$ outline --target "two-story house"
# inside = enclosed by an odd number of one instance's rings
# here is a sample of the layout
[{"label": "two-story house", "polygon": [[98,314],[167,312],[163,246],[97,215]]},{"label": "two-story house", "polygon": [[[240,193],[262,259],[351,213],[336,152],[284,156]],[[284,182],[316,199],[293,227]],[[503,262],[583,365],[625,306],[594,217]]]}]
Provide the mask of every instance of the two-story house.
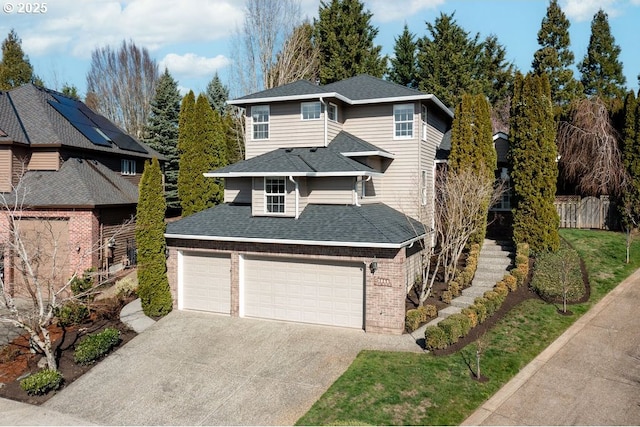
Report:
[{"label": "two-story house", "polygon": [[14,282],[21,283],[20,263],[14,255],[8,231],[7,208],[15,220],[13,227],[20,230],[19,237],[28,249],[31,265],[49,280],[53,279],[63,283],[75,272],[80,273],[91,267],[108,268],[115,264],[128,263],[134,252],[134,219],[138,197],[138,184],[145,160],[155,157],[164,160],[159,153],[128,135],[104,117],[91,110],[83,103],[53,91],[29,84],[0,93],[0,211],[0,250],[5,283],[13,290]]},{"label": "two-story house", "polygon": [[166,235],[169,248],[168,273],[178,309],[199,310],[242,316],[351,327],[377,332],[401,333],[404,328],[406,292],[420,273],[420,257],[424,239],[430,235],[433,213],[433,190],[436,153],[451,126],[452,112],[432,95],[364,75],[325,85],[300,81],[229,101],[246,110],[246,160],[205,174],[212,179],[224,179],[225,189],[224,203],[167,225]]}]

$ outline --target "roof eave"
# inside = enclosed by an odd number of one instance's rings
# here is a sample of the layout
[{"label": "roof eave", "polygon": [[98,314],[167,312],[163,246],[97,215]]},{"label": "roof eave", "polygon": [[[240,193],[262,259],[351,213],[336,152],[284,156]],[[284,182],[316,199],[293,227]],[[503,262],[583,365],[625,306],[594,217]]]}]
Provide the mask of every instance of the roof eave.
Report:
[{"label": "roof eave", "polygon": [[202,174],[206,177],[223,178],[257,177],[291,176],[294,177],[346,177],[369,176],[375,177],[384,175],[380,172],[358,171],[328,172],[288,172],[284,171],[272,172],[237,172],[217,173],[213,171]]},{"label": "roof eave", "polygon": [[254,104],[258,104],[276,102],[303,100],[326,98],[335,98],[347,103],[351,103],[351,100],[335,92],[325,92],[327,93],[303,94],[297,95],[279,96],[259,98],[243,99],[243,98],[232,100],[228,100],[227,104],[239,106]]},{"label": "roof eave", "polygon": [[340,154],[346,157],[358,157],[377,156],[391,159],[395,159],[395,155],[385,151],[377,150],[375,151],[350,152],[340,152]]}]

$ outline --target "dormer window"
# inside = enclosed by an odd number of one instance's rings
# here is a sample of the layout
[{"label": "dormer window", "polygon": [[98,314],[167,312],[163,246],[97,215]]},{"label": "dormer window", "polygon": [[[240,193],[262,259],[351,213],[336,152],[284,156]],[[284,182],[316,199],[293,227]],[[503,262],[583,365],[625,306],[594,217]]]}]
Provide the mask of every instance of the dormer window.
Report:
[{"label": "dormer window", "polygon": [[320,102],[302,102],[301,105],[301,112],[302,120],[319,120],[321,116],[321,112],[322,110]]},{"label": "dormer window", "polygon": [[251,106],[252,127],[253,125],[252,139],[256,140],[265,139],[269,139],[269,123],[270,109],[268,105]]},{"label": "dormer window", "polygon": [[404,139],[413,138],[414,107],[413,104],[399,104],[394,106],[394,139]]},{"label": "dormer window", "polygon": [[131,159],[122,159],[121,162],[121,174],[123,175],[127,175],[132,176],[136,175],[136,161]]},{"label": "dormer window", "polygon": [[265,209],[267,213],[285,213],[286,182],[284,177],[265,177]]}]

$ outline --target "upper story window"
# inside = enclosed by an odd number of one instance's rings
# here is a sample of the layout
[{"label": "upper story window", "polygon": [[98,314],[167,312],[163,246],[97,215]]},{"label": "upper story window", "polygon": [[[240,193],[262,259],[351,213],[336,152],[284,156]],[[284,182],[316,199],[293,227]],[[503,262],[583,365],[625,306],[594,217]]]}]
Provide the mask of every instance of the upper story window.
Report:
[{"label": "upper story window", "polygon": [[253,125],[252,134],[252,139],[256,140],[269,138],[269,125],[270,109],[268,105],[261,105],[257,106],[251,106],[252,127]]},{"label": "upper story window", "polygon": [[394,136],[396,139],[409,138],[413,138],[414,104],[400,104],[398,105],[394,105]]},{"label": "upper story window", "polygon": [[284,177],[265,177],[265,209],[267,213],[285,213],[285,208],[286,182]]},{"label": "upper story window", "polygon": [[330,103],[329,102],[327,109],[328,119],[331,121],[337,122],[338,120],[338,108],[336,104]]},{"label": "upper story window", "polygon": [[136,175],[136,161],[131,159],[122,159],[121,162],[121,174],[124,175],[132,175],[130,176]]},{"label": "upper story window", "polygon": [[422,104],[421,107],[421,139],[424,141],[428,140],[427,139],[427,109],[426,105]]},{"label": "upper story window", "polygon": [[301,105],[301,112],[302,120],[316,120],[320,119],[322,110],[320,102],[302,102]]}]

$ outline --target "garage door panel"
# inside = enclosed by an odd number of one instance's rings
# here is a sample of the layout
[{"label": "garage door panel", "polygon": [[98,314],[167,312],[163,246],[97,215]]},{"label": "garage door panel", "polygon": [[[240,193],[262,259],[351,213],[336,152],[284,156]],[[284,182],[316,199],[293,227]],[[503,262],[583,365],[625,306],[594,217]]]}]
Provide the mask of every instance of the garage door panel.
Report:
[{"label": "garage door panel", "polygon": [[362,328],[363,324],[363,269],[361,265],[302,261],[293,259],[246,258],[244,264],[245,271],[244,300],[244,312],[246,316],[312,323]]},{"label": "garage door panel", "polygon": [[224,255],[190,252],[183,253],[182,271],[183,303],[183,309],[206,311],[229,314],[231,301],[230,294],[230,257]]}]

